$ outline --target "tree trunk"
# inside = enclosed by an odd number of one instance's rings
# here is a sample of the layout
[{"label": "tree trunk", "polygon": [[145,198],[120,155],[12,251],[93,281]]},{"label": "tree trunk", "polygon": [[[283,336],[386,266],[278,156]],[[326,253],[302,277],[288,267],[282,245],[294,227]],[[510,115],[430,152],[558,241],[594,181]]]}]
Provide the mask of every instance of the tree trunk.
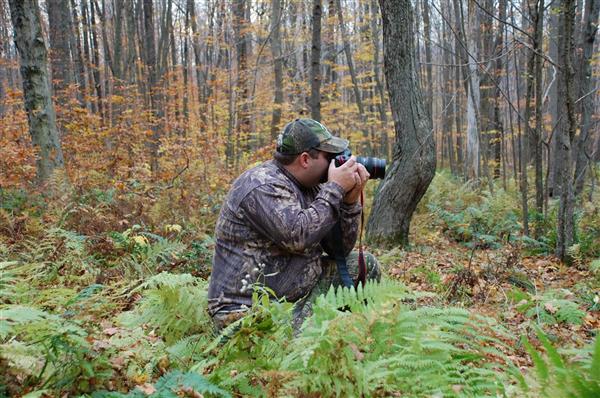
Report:
[{"label": "tree trunk", "polygon": [[[504,48],[504,30],[505,28],[503,23],[499,23],[498,26],[494,48],[494,57],[495,55],[493,78],[496,82],[494,90],[493,108],[493,126],[494,132],[492,135],[492,148],[494,159],[494,178],[499,178],[502,161],[502,144],[504,141],[504,128],[500,111],[500,105],[503,100],[501,97],[501,78],[503,71],[503,57],[499,57]],[[499,5],[499,10],[498,14],[501,21],[506,21],[506,12],[507,0],[500,0]],[[506,177],[506,170],[504,176],[504,182]]]},{"label": "tree trunk", "polygon": [[468,91],[468,83],[465,77],[468,73],[467,68],[463,66],[467,61],[467,57],[465,49],[465,39],[462,6],[462,3],[458,0],[453,0],[454,22],[456,32],[454,44],[455,62],[458,66],[455,69],[455,77],[454,81],[456,94],[454,104],[454,110],[456,129],[457,167],[461,173],[466,173],[465,165],[466,161],[463,140],[463,109],[462,100]]},{"label": "tree trunk", "polygon": [[144,62],[147,74],[150,98],[150,108],[157,120],[151,121],[152,135],[149,144],[151,158],[150,163],[152,173],[155,176],[159,169],[158,155],[159,149],[160,132],[161,106],[158,91],[158,74],[154,28],[153,0],[143,0],[143,18],[145,35],[144,40],[144,51],[145,57]]},{"label": "tree trunk", "polygon": [[282,9],[281,0],[272,0],[271,41],[271,45],[273,58],[274,84],[274,101],[271,125],[271,136],[274,140],[276,138],[280,129],[283,101],[283,64],[281,44],[281,37]]},{"label": "tree trunk", "polygon": [[[535,181],[536,203],[536,211],[539,217],[543,214],[544,194],[543,184],[542,157],[542,145],[543,129],[542,110],[543,82],[542,69],[543,59],[538,55],[535,56],[535,69],[536,93],[535,124],[533,145],[535,145],[534,151]],[[542,46],[543,34],[543,22],[544,0],[537,0],[537,9],[534,21],[535,23],[534,49],[538,53],[543,52]],[[539,238],[540,228],[536,225],[534,238]]]},{"label": "tree trunk", "polygon": [[478,9],[473,0],[470,0],[468,10],[468,25],[470,32],[467,44],[469,54],[468,59],[469,76],[468,80],[467,101],[467,141],[465,163],[465,177],[469,180],[478,179],[480,175],[480,142],[479,144],[480,118],[479,111],[480,107],[479,74],[477,63],[479,58],[478,39],[479,26]]},{"label": "tree trunk", "polygon": [[319,121],[321,120],[321,100],[320,96],[321,78],[321,27],[322,7],[321,0],[313,0],[312,25],[311,67],[310,79],[311,83],[311,92],[309,104],[311,111],[311,115],[312,119]]},{"label": "tree trunk", "polygon": [[575,16],[575,0],[563,0],[563,10],[564,18],[563,33],[564,37],[562,41],[561,56],[562,73],[564,74],[564,92],[559,91],[559,96],[565,97],[565,106],[563,110],[566,116],[566,128],[559,129],[559,152],[563,162],[560,172],[561,182],[561,187],[559,207],[557,218],[557,238],[556,255],[564,261],[567,257],[567,249],[573,244],[575,232],[574,213],[574,206],[573,175],[572,171],[573,147],[575,137],[576,125],[574,91],[574,78],[575,74],[573,65],[574,39],[573,35]]},{"label": "tree trunk", "polygon": [[452,90],[453,86],[451,76],[451,67],[448,65],[452,64],[452,53],[450,48],[446,47],[450,45],[450,30],[447,22],[444,18],[442,22],[442,36],[446,45],[443,49],[442,57],[444,66],[442,73],[442,97],[443,101],[442,106],[442,134],[446,141],[446,148],[448,155],[450,169],[453,174],[457,174],[455,155],[455,148],[452,129],[452,125],[454,118],[454,103],[459,95],[452,95]]},{"label": "tree trunk", "polygon": [[187,0],[187,10],[189,13],[189,17],[192,30],[192,37],[191,41],[194,52],[194,67],[198,88],[198,100],[200,107],[199,115],[201,123],[201,128],[206,128],[208,119],[207,116],[206,99],[204,94],[205,92],[204,87],[207,83],[202,73],[201,49],[199,37],[200,35],[196,19],[195,5],[193,0]]},{"label": "tree trunk", "polygon": [[14,31],[15,43],[20,56],[20,69],[22,78],[25,109],[28,117],[29,129],[33,145],[38,152],[36,161],[37,171],[37,182],[40,186],[47,181],[55,170],[64,168],[63,154],[56,125],[56,118],[51,96],[51,87],[48,74],[47,50],[44,41],[37,0],[9,0],[9,5]]},{"label": "tree trunk", "polygon": [[526,82],[526,91],[524,117],[524,130],[523,134],[520,138],[521,145],[520,158],[520,183],[522,206],[523,228],[524,235],[529,236],[528,209],[528,179],[527,170],[529,149],[529,145],[533,140],[529,137],[534,134],[530,126],[531,110],[531,103],[533,95],[534,81],[534,69],[536,54],[532,51],[527,63]]},{"label": "tree trunk", "polygon": [[[235,0],[233,3],[233,20],[234,36],[237,59],[236,100],[236,114],[237,114],[235,127],[237,148],[242,152],[249,150],[250,138],[250,131],[251,123],[249,109],[248,67],[248,58],[249,54],[248,43],[248,25],[249,21],[246,18],[246,0]],[[235,157],[236,165],[239,160],[239,156]]]},{"label": "tree trunk", "polygon": [[[489,170],[490,164],[490,158],[492,154],[490,150],[495,127],[494,122],[494,96],[495,92],[494,77],[490,72],[485,72],[481,74],[480,87],[480,110],[479,114],[481,158],[481,163],[484,175],[488,183],[490,192],[493,192],[493,185]],[[492,0],[484,0],[482,5],[480,26],[481,32],[480,48],[481,48],[480,58],[486,62],[483,66],[486,71],[491,71],[493,67],[494,44],[493,25],[494,6]]]},{"label": "tree trunk", "polygon": [[[559,149],[560,145],[559,131],[565,128],[565,116],[560,116],[565,107],[565,102],[564,73],[558,69],[556,72],[556,79],[549,92],[549,113],[552,117],[552,121],[553,131],[550,143],[550,156],[548,160],[549,174],[547,185],[550,197],[560,197],[561,187],[562,154]],[[553,38],[551,35],[549,53],[552,58],[559,65],[561,56],[564,38],[564,12],[551,14],[551,19],[550,32],[557,34]],[[557,8],[561,8],[562,0],[557,3]]]},{"label": "tree trunk", "polygon": [[426,75],[427,83],[426,87],[427,91],[427,100],[425,101],[429,116],[432,120],[433,110],[433,93],[432,62],[431,39],[430,13],[429,0],[423,0],[423,22],[425,49]]},{"label": "tree trunk", "polygon": [[364,155],[371,154],[371,147],[369,139],[369,135],[366,118],[358,81],[353,61],[352,54],[345,23],[344,22],[343,11],[340,0],[336,0],[335,8],[336,8],[342,40],[353,88],[354,97],[358,108],[359,116],[361,123],[361,128],[363,135],[362,150]]},{"label": "tree trunk", "polygon": [[86,98],[88,89],[87,88],[86,61],[84,57],[80,36],[79,19],[75,0],[71,0],[71,4],[73,27],[76,49],[77,52],[74,57],[74,61],[76,69],[76,79],[78,83],[77,97],[81,106],[85,106],[89,108],[89,104]]},{"label": "tree trunk", "polygon": [[393,158],[375,199],[367,227],[367,234],[370,239],[406,245],[408,243],[410,222],[415,208],[427,189],[435,173],[436,158],[435,153],[435,142],[431,133],[432,129],[423,101],[415,67],[414,50],[413,12],[410,0],[380,0],[383,28],[384,69],[395,127],[396,139]]},{"label": "tree trunk", "polygon": [[[113,60],[113,76],[119,80],[124,80],[123,71],[123,47],[122,43],[123,37],[123,28],[124,0],[115,0],[114,5],[115,9],[114,30],[113,51],[114,55]],[[121,81],[116,84],[121,85]]]},{"label": "tree trunk", "polygon": [[91,49],[93,57],[93,64],[91,68],[92,70],[96,92],[97,108],[101,119],[104,120],[104,107],[101,78],[100,67],[100,58],[98,44],[96,27],[95,8],[93,2],[95,0],[91,0],[90,5],[90,19]]},{"label": "tree trunk", "polygon": [[584,24],[582,32],[580,48],[581,48],[581,57],[579,63],[579,96],[581,98],[581,111],[580,132],[577,142],[577,157],[575,171],[575,195],[579,196],[583,190],[585,176],[589,163],[587,153],[590,142],[590,133],[594,111],[593,95],[590,94],[594,87],[594,79],[592,75],[592,69],[591,62],[596,34],[598,30],[598,21],[600,6],[600,0],[587,0],[584,15]]},{"label": "tree trunk", "polygon": [[[371,19],[370,23],[371,27],[371,31],[374,49],[373,54],[373,71],[377,93],[379,97],[378,108],[380,115],[380,117],[384,130],[383,134],[388,134],[384,131],[387,124],[387,99],[386,101],[383,85],[381,80],[380,55],[380,30],[378,26],[378,15],[377,13],[378,7],[375,0],[371,0]],[[387,147],[381,152],[387,155]],[[381,141],[387,143],[387,137]]]},{"label": "tree trunk", "polygon": [[71,20],[69,2],[68,0],[47,0],[50,47],[50,56],[52,76],[52,80],[54,84],[54,91],[62,98],[64,91],[71,82],[70,72],[71,70],[70,63],[69,38],[71,34]]}]

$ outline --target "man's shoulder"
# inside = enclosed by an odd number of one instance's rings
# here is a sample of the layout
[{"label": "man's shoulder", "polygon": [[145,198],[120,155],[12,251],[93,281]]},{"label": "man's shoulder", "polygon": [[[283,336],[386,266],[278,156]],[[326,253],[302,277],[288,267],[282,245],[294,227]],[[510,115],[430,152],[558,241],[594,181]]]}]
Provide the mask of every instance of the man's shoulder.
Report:
[{"label": "man's shoulder", "polygon": [[286,185],[286,179],[274,161],[266,161],[245,171],[235,180],[230,191],[229,200],[230,204],[234,207],[237,207],[248,194],[257,188],[270,185]]},{"label": "man's shoulder", "polygon": [[248,169],[244,172],[234,181],[233,186],[234,188],[238,186],[246,186],[250,185],[254,187],[274,182],[281,181],[282,174],[276,164],[272,161],[266,161]]}]

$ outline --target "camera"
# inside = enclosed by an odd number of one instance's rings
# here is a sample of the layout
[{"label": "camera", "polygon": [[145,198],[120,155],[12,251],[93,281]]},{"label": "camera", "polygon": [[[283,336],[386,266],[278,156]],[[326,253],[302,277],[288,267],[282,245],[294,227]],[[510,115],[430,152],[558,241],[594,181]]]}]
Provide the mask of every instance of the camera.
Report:
[{"label": "camera", "polygon": [[[370,157],[360,157],[356,156],[356,161],[364,166],[370,175],[369,179],[383,179],[385,176],[386,160],[378,158]],[[347,148],[346,150],[336,155],[334,159],[335,161],[335,166],[338,167],[345,163],[352,155],[351,151]]]}]

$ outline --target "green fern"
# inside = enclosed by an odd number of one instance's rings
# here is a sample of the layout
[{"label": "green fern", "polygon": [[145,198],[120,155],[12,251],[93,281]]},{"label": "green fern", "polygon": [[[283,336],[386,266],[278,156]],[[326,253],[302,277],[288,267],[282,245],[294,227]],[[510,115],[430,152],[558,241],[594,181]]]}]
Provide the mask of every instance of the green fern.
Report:
[{"label": "green fern", "polygon": [[206,291],[206,281],[194,277],[188,274],[172,274],[164,272],[150,278],[131,293],[139,291],[144,295],[133,311],[123,313],[119,318],[124,325],[132,327],[146,324],[158,329],[159,334],[164,338],[166,343],[170,345],[186,335],[210,331],[212,327],[210,318],[206,311],[207,304]]},{"label": "green fern", "polygon": [[125,263],[135,276],[144,278],[154,274],[159,270],[161,266],[165,266],[170,264],[181,255],[184,253],[186,247],[183,243],[170,241],[162,238],[156,242],[146,245],[137,245],[135,250],[127,259]]},{"label": "green fern", "polygon": [[231,396],[228,392],[209,382],[206,378],[199,374],[194,372],[189,372],[185,373],[178,371],[173,371],[163,376],[155,383],[154,387],[155,391],[148,395],[139,390],[134,390],[128,394],[124,394],[113,392],[96,392],[92,394],[92,398],[136,398],[140,397],[161,398],[178,398],[182,396],[196,396],[199,394],[207,394],[211,397],[223,397],[227,398]]},{"label": "green fern", "polygon": [[536,318],[542,323],[549,324],[565,323],[577,325],[581,325],[587,313],[584,310],[580,309],[578,304],[571,299],[572,293],[564,288],[559,290],[551,290],[547,292],[542,296],[535,296],[519,309],[529,317]]},{"label": "green fern", "polygon": [[[30,386],[51,387],[59,391],[76,387],[85,392],[87,380],[93,379],[100,380],[110,376],[112,372],[108,363],[103,357],[93,352],[90,344],[87,340],[88,335],[78,322],[67,320],[57,315],[31,307],[13,305],[2,308],[2,319],[0,323],[1,339],[3,344],[0,344],[0,357],[8,363],[8,371],[17,373],[28,378]],[[74,381],[78,381],[78,385],[73,385]]]},{"label": "green fern", "polygon": [[[362,293],[342,290],[332,291],[317,300],[314,310],[315,314],[305,325],[303,332],[282,364],[283,368],[298,373],[286,390],[292,394],[319,392],[326,396],[369,396],[378,391],[414,396],[436,395],[455,396],[457,385],[464,395],[494,395],[503,391],[503,382],[496,370],[503,367],[502,363],[489,358],[504,358],[498,350],[486,348],[492,344],[506,346],[493,336],[499,333],[506,337],[505,333],[488,318],[475,318],[466,310],[451,308],[442,309],[426,307],[411,310],[401,303],[407,294],[403,286],[396,284],[396,293],[392,291],[393,282],[386,282],[378,294],[376,284],[368,284]],[[352,312],[334,313],[340,305],[349,305]],[[365,292],[375,294],[365,298]],[[377,296],[386,298],[379,302]]]},{"label": "green fern", "polygon": [[588,349],[580,350],[578,361],[568,359],[562,356],[552,344],[542,330],[537,327],[536,334],[545,351],[545,356],[535,349],[526,337],[521,340],[532,360],[535,372],[532,376],[520,377],[522,390],[533,396],[539,396],[557,398],[569,397],[582,398],[595,398],[600,396],[600,339],[598,335]]},{"label": "green fern", "polygon": [[315,393],[324,396],[367,396],[391,394],[400,394],[404,396],[494,396],[504,392],[504,380],[499,372],[508,361],[498,348],[511,352],[509,347],[502,342],[509,339],[505,331],[488,318],[474,316],[464,309],[420,307],[414,310],[408,305],[419,298],[397,282],[385,280],[380,284],[368,283],[357,291],[346,289],[331,289],[326,295],[318,297],[313,307],[314,314],[305,322],[299,336],[291,340],[290,311],[289,304],[263,300],[265,295],[257,297],[248,315],[226,330],[229,335],[227,339],[218,338],[204,352],[205,358],[192,369],[203,372],[211,371],[208,377],[212,382],[243,395],[260,396],[300,396]]}]

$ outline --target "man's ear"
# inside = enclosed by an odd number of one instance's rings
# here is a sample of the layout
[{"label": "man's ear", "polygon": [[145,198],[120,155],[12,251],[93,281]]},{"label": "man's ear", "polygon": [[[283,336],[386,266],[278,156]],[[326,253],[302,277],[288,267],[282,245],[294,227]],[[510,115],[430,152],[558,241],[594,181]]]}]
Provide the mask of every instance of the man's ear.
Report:
[{"label": "man's ear", "polygon": [[309,152],[302,152],[299,156],[298,158],[300,166],[304,168],[308,168],[309,162],[308,160],[310,156],[308,153]]}]

